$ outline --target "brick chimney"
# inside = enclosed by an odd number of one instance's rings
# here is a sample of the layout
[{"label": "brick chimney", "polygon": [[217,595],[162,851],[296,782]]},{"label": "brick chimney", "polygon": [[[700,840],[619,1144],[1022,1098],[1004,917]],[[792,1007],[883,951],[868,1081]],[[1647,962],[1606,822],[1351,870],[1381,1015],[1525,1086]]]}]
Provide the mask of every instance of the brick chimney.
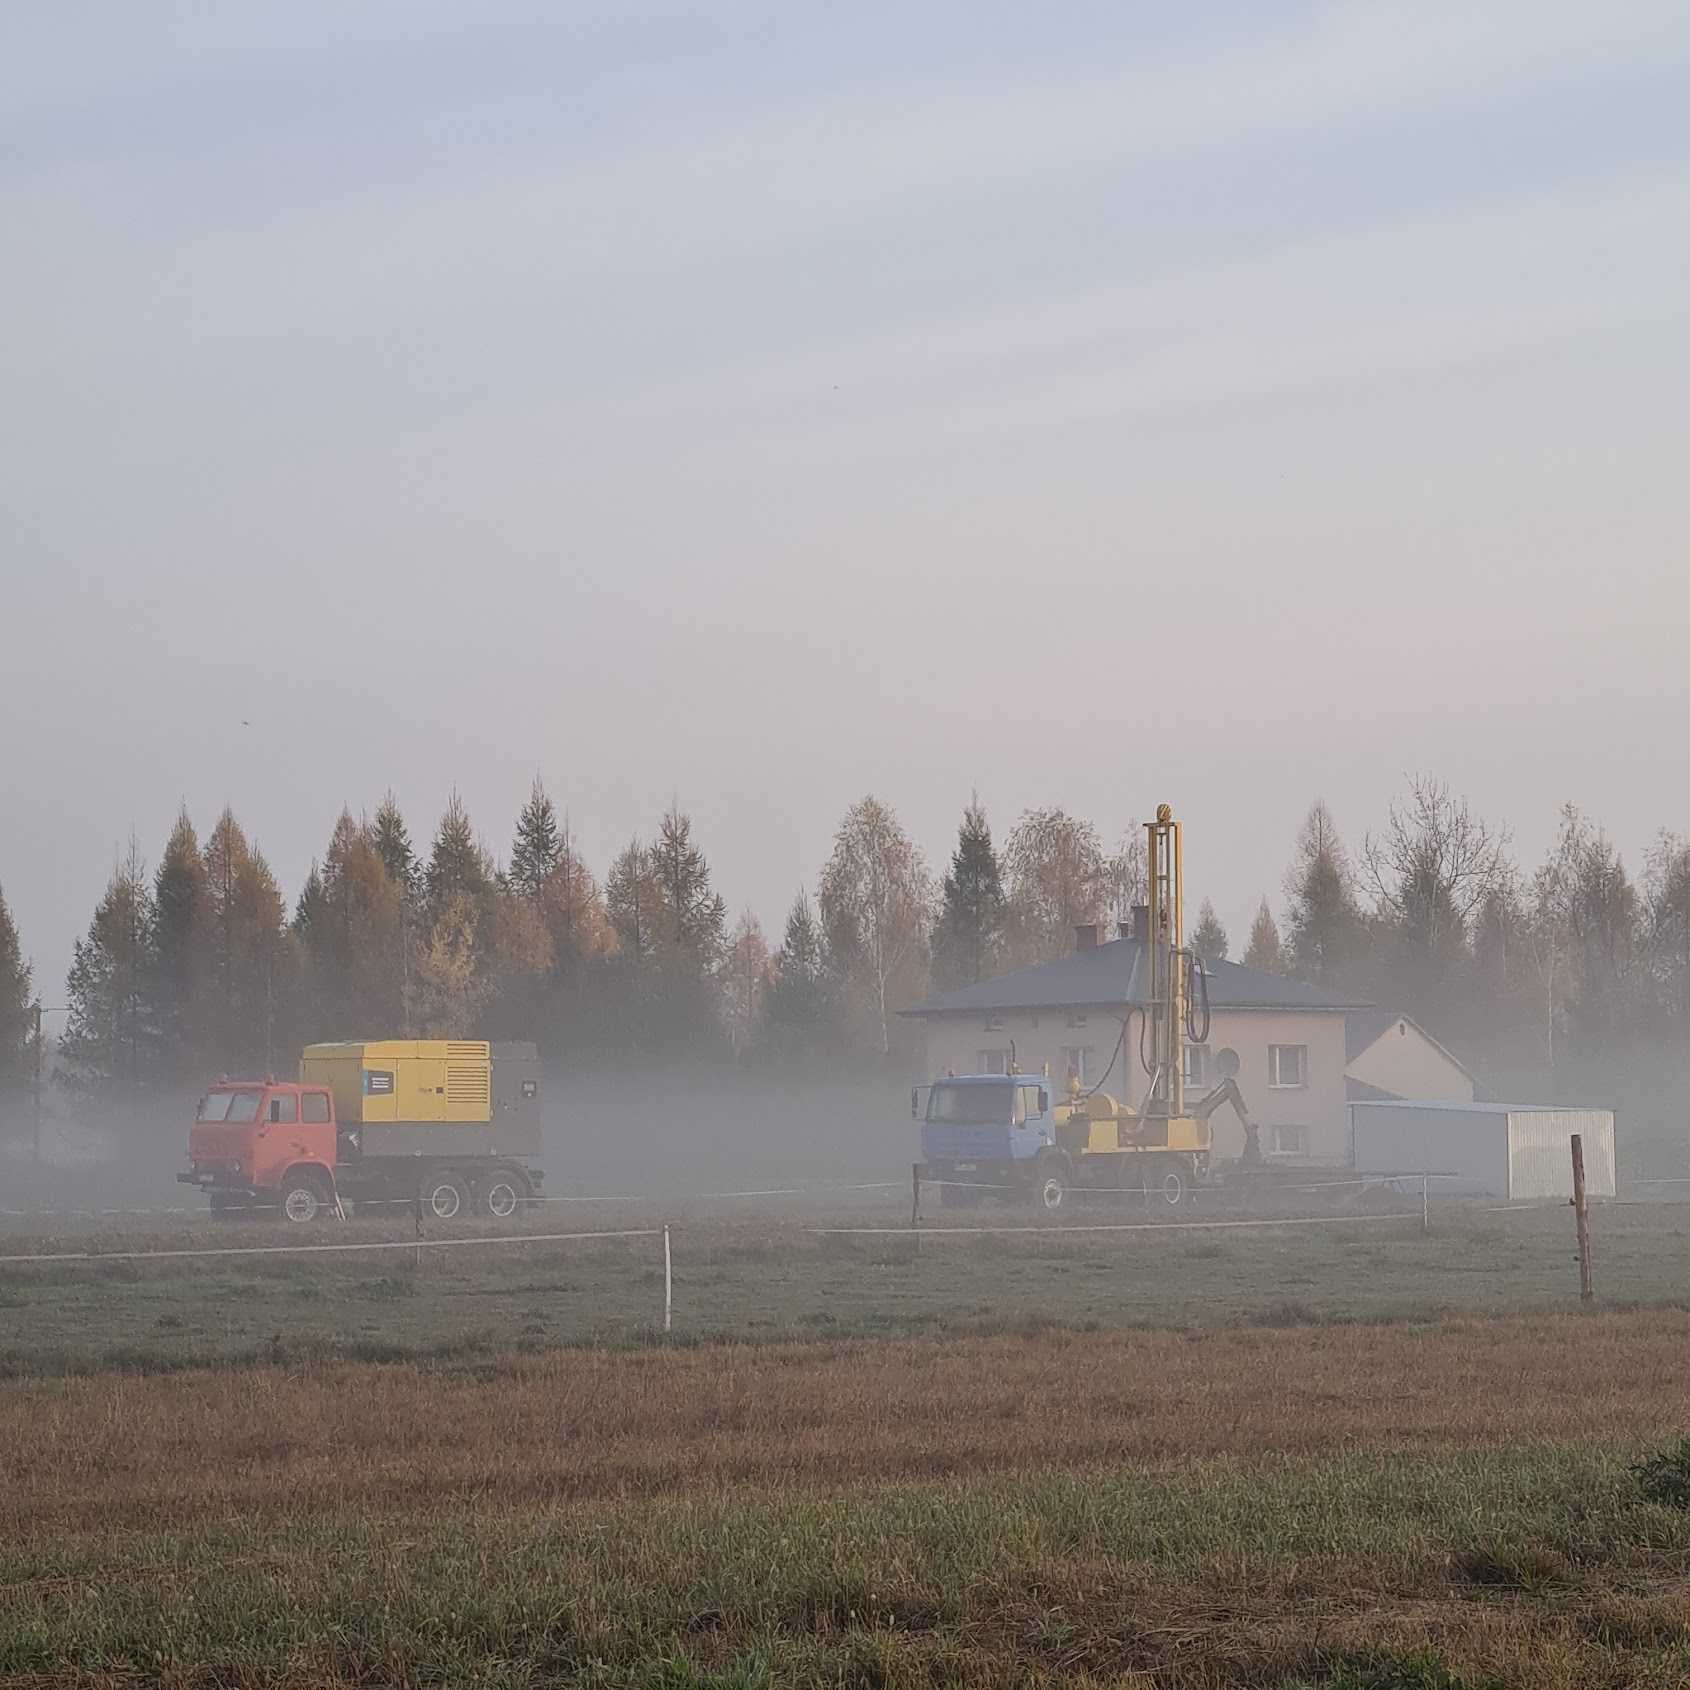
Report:
[{"label": "brick chimney", "polygon": [[1076,924],[1074,931],[1076,953],[1096,949],[1099,941],[1099,927],[1097,923]]},{"label": "brick chimney", "polygon": [[1141,945],[1149,942],[1150,913],[1148,904],[1135,904],[1132,908],[1132,937]]}]

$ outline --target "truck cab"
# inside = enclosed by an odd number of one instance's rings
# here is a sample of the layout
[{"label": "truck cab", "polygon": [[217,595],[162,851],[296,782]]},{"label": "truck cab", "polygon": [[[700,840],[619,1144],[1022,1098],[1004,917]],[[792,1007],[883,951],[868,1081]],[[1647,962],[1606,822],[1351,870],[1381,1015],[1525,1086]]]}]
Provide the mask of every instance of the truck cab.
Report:
[{"label": "truck cab", "polygon": [[334,1206],[337,1128],[332,1093],[327,1086],[281,1082],[271,1078],[244,1080],[222,1077],[202,1095],[190,1133],[188,1171],[178,1174],[178,1181],[208,1191],[214,1212],[277,1207],[288,1220],[312,1220],[322,1208]]},{"label": "truck cab", "polygon": [[926,1087],[925,1109],[921,1105],[921,1088],[912,1096],[912,1111],[921,1122],[922,1177],[939,1184],[942,1205],[972,1207],[993,1187],[1012,1195],[1037,1194],[1045,1179],[1063,1171],[1067,1162],[1057,1143],[1052,1083],[1042,1075],[1013,1073],[1005,1075],[948,1076]]}]

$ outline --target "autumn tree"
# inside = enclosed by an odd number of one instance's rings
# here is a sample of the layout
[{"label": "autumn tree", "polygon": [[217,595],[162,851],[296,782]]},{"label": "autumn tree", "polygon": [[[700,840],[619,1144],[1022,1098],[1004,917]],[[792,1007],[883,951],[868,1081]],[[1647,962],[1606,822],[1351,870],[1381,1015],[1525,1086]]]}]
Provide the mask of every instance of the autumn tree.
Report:
[{"label": "autumn tree", "polygon": [[605,905],[621,953],[635,970],[649,965],[655,957],[661,939],[664,904],[651,853],[636,835],[613,861],[605,885]]},{"label": "autumn tree", "polygon": [[1145,834],[1142,827],[1129,823],[1115,850],[1106,857],[1104,864],[1105,890],[1108,918],[1117,925],[1130,927],[1134,907],[1148,901],[1148,877]]},{"label": "autumn tree", "polygon": [[1248,944],[1243,960],[1245,966],[1278,974],[1284,973],[1284,956],[1280,934],[1265,896],[1261,901],[1250,932]]},{"label": "autumn tree", "polygon": [[905,834],[892,808],[870,795],[853,804],[839,825],[831,855],[822,873],[819,902],[829,945],[841,966],[849,1001],[868,1026],[882,1055],[891,1051],[891,1015],[897,1006],[918,996],[924,982],[931,885],[921,852]]},{"label": "autumn tree", "polygon": [[114,871],[85,936],[76,940],[67,984],[69,1016],[60,1043],[59,1081],[86,1105],[111,1107],[124,1097],[132,1102],[157,1081],[158,1025],[150,990],[154,977],[155,910],[137,845],[132,839],[127,854]]},{"label": "autumn tree", "polygon": [[1008,930],[1011,950],[1017,962],[1050,961],[1067,953],[1072,948],[1074,927],[1102,921],[1107,887],[1104,855],[1095,827],[1057,807],[1025,811],[1008,836],[1003,860],[1008,876]]},{"label": "autumn tree", "polygon": [[560,828],[556,861],[539,890],[538,902],[554,945],[555,966],[568,972],[577,962],[601,959],[615,950],[616,938],[596,879],[576,847],[566,816]]},{"label": "autumn tree", "polygon": [[1652,845],[1646,859],[1643,890],[1651,973],[1663,1031],[1682,1041],[1690,1035],[1690,839],[1664,830]]},{"label": "autumn tree", "polygon": [[964,811],[957,842],[942,888],[940,912],[933,935],[933,966],[936,985],[946,990],[986,979],[999,971],[1003,958],[1008,905],[1000,865],[987,817],[976,793]]},{"label": "autumn tree", "polygon": [[408,1016],[417,1036],[428,1038],[467,1038],[474,1033],[495,986],[486,970],[478,936],[482,915],[470,893],[454,891],[446,893],[435,909],[427,937],[420,947],[412,972]]},{"label": "autumn tree", "polygon": [[730,935],[720,973],[723,1015],[729,1031],[730,1048],[737,1059],[754,1044],[762,1025],[771,967],[770,952],[759,921],[750,909],[744,910]]},{"label": "autumn tree", "polygon": [[0,1098],[22,1086],[31,1070],[33,1051],[32,969],[24,957],[16,924],[0,887]]},{"label": "autumn tree", "polygon": [[1190,937],[1190,946],[1205,963],[1227,960],[1228,953],[1228,936],[1210,900],[1205,898],[1200,908],[1198,922]]},{"label": "autumn tree", "polygon": [[1317,799],[1306,816],[1286,879],[1287,909],[1287,964],[1292,975],[1329,991],[1352,981],[1366,947],[1365,919],[1356,892],[1348,857],[1325,802]]},{"label": "autumn tree", "polygon": [[390,879],[371,825],[355,821],[344,808],[331,835],[320,872],[315,864],[296,913],[295,927],[312,967],[313,1024],[319,1036],[392,1035],[402,1025],[401,891]]},{"label": "autumn tree", "polygon": [[226,807],[205,846],[207,917],[202,966],[207,982],[205,1009],[196,1017],[205,1057],[213,1066],[233,1072],[264,1070],[274,1066],[278,1028],[288,1004],[293,972],[281,892],[261,852],[249,841],[230,810]]}]

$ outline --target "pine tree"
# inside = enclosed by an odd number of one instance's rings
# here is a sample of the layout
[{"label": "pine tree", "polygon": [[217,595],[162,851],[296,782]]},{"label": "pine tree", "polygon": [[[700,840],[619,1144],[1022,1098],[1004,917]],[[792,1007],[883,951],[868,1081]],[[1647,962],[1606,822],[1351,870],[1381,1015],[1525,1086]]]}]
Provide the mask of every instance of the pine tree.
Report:
[{"label": "pine tree", "polygon": [[373,845],[382,861],[389,879],[405,899],[413,898],[418,890],[419,870],[417,860],[408,829],[393,792],[389,788],[376,812],[373,823]]},{"label": "pine tree", "polygon": [[951,863],[943,883],[941,909],[933,939],[933,962],[936,985],[947,990],[984,980],[999,970],[1005,938],[1007,904],[1000,865],[987,818],[976,793],[964,813]]},{"label": "pine tree", "polygon": [[1205,898],[1200,909],[1198,923],[1191,936],[1190,946],[1206,964],[1227,960],[1229,947],[1228,936],[1210,900]]},{"label": "pine tree", "polygon": [[0,888],[0,1097],[22,1086],[32,1068],[34,1022],[31,991],[33,971],[23,957],[19,935],[12,915]]},{"label": "pine tree", "polygon": [[554,806],[537,775],[529,799],[518,819],[510,861],[509,878],[513,889],[521,896],[532,900],[538,899],[546,882],[561,860],[563,842]]},{"label": "pine tree", "polygon": [[86,1104],[111,1106],[121,1099],[135,1100],[157,1079],[157,1021],[148,988],[156,976],[154,951],[155,911],[137,846],[132,840],[126,858],[118,865],[95,912],[86,937],[76,940],[68,979],[69,1015],[60,1045],[59,1082]]},{"label": "pine tree", "polygon": [[1288,899],[1287,963],[1293,976],[1329,990],[1352,981],[1366,947],[1365,919],[1355,892],[1348,859],[1326,804],[1318,799],[1310,808],[1297,843],[1296,858],[1285,882]]},{"label": "pine tree", "polygon": [[807,894],[801,890],[794,900],[786,920],[782,944],[773,961],[773,979],[766,997],[765,1020],[769,1041],[779,1055],[794,1060],[820,1055],[831,1031],[832,1006],[822,929]]},{"label": "pine tree", "polygon": [[1251,929],[1248,947],[1243,960],[1245,966],[1278,974],[1284,973],[1284,956],[1280,935],[1267,901],[1264,895]]},{"label": "pine tree", "polygon": [[658,836],[648,852],[652,876],[663,907],[663,950],[683,972],[700,978],[715,968],[725,945],[726,907],[724,899],[712,890],[710,868],[702,850],[692,839],[692,820],[673,803],[660,822]]},{"label": "pine tree", "polygon": [[376,1035],[399,1027],[404,974],[401,959],[401,893],[389,878],[371,826],[357,821],[344,809],[332,833],[320,872],[315,863],[296,910],[294,932],[310,961],[313,974],[310,1025],[318,1036]]},{"label": "pine tree", "polygon": [[196,1022],[206,1005],[211,907],[207,869],[193,825],[184,805],[171,832],[154,881],[156,1000],[161,1062],[166,1073],[179,1080],[192,1076],[199,1063],[195,1042]]},{"label": "pine tree", "polygon": [[469,898],[473,904],[480,904],[494,889],[494,874],[487,853],[477,840],[468,813],[458,792],[454,788],[435,835],[425,876],[427,896],[431,905],[437,910],[448,900],[459,895]]}]

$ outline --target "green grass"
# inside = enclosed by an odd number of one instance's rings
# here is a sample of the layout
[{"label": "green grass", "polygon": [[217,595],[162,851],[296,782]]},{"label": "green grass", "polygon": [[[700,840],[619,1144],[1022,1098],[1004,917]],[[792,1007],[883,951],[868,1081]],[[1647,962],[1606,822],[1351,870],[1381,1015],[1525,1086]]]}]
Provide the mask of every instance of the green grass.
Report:
[{"label": "green grass", "polygon": [[[1423,1237],[1416,1216],[1299,1231],[1181,1232],[927,1239],[918,1256],[906,1238],[818,1238],[793,1224],[707,1222],[675,1231],[675,1341],[992,1333],[1059,1325],[1079,1330],[1433,1319],[1447,1312],[1502,1312],[1571,1307],[1577,1297],[1570,1220],[1560,1209],[1501,1216],[1450,1207]],[[334,1355],[370,1360],[437,1359],[588,1344],[648,1343],[662,1321],[661,1250],[656,1239],[488,1250],[385,1254],[0,1268],[0,1377],[130,1366],[150,1369]],[[1598,1290],[1605,1307],[1679,1305],[1690,1299],[1690,1209],[1599,1209],[1594,1222]],[[107,1248],[272,1241],[274,1228],[230,1226],[141,1239],[107,1238]],[[344,1232],[313,1228],[311,1241],[384,1236],[355,1222]],[[0,1238],[0,1254],[55,1242],[13,1233]],[[90,1247],[78,1236],[59,1241],[64,1248]]]},{"label": "green grass", "polygon": [[829,1495],[692,1495],[631,1505],[505,1510],[496,1499],[380,1520],[285,1512],[189,1535],[154,1532],[0,1546],[0,1676],[219,1683],[464,1683],[518,1687],[563,1682],[611,1686],[1136,1683],[1404,1690],[1473,1690],[1489,1684],[1670,1685],[1690,1680],[1690,1615],[1681,1592],[1690,1560],[1690,1517],[1643,1500],[1625,1466],[1636,1450],[1537,1445],[1501,1450],[1204,1463],[1166,1472],[1045,1473],[941,1485],[877,1487]]}]

